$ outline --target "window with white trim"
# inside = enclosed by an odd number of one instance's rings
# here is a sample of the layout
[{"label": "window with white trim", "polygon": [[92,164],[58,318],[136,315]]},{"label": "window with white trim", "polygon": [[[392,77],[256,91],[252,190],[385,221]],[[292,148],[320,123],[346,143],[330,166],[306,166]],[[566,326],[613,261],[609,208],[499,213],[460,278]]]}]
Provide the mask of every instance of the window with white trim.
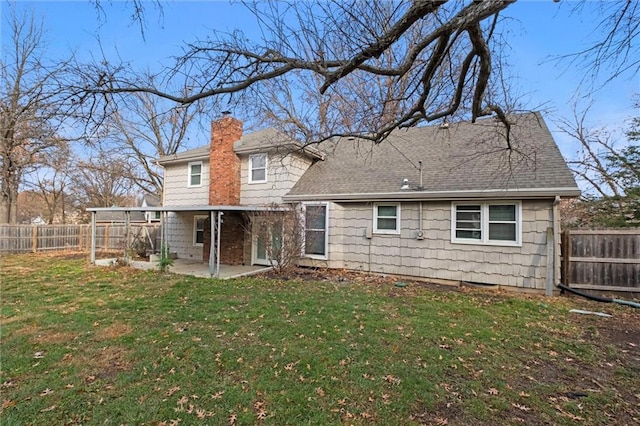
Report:
[{"label": "window with white trim", "polygon": [[204,232],[205,224],[207,217],[206,215],[194,215],[193,236],[193,246],[199,246],[203,245],[204,241]]},{"label": "window with white trim", "polygon": [[491,202],[475,203],[452,203],[452,242],[457,243],[487,244],[496,245],[521,245],[521,202]]},{"label": "window with white trim", "polygon": [[328,240],[328,206],[325,202],[321,204],[306,204],[304,207],[304,217],[305,221],[304,236],[304,255],[310,257],[326,258],[327,254]]},{"label": "window with white trim", "polygon": [[267,154],[256,154],[250,156],[249,161],[249,183],[260,183],[267,182]]},{"label": "window with white trim", "polygon": [[373,223],[373,232],[380,234],[400,234],[400,204],[376,203],[378,204],[374,204]]},{"label": "window with white trim", "polygon": [[202,185],[202,178],[203,164],[201,160],[197,162],[192,162],[188,163],[188,187],[198,187]]}]

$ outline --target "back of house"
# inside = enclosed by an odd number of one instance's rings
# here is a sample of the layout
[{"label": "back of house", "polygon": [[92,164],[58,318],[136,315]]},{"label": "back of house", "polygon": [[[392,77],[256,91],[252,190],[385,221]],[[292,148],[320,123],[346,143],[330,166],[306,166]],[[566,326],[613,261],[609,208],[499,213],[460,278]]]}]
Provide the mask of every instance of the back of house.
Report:
[{"label": "back of house", "polygon": [[225,213],[219,232],[220,262],[231,264],[269,264],[264,247],[275,243],[259,237],[250,213],[277,206],[293,206],[301,212],[305,237],[300,265],[340,268],[433,279],[474,282],[543,290],[559,278],[559,220],[556,206],[560,198],[578,196],[580,192],[540,113],[528,113],[510,116],[512,124],[509,132],[501,122],[491,119],[396,130],[383,142],[376,145],[363,138],[337,138],[314,147],[304,146],[271,128],[243,136],[241,122],[228,115],[212,123],[212,137],[209,145],[158,160],[165,169],[164,209],[171,213],[166,227],[170,243],[179,256],[204,260],[211,259],[212,236],[209,230],[213,211]]}]

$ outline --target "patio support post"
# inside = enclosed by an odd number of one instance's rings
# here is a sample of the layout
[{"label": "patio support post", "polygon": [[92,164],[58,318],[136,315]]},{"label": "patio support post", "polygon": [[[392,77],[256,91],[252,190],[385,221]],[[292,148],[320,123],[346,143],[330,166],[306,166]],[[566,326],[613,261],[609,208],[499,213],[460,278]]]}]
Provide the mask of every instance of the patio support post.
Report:
[{"label": "patio support post", "polygon": [[96,259],[96,238],[97,240],[96,231],[96,212],[92,210],[91,215],[91,236],[90,257],[91,263],[95,265]]},{"label": "patio support post", "polygon": [[221,220],[223,213],[224,212],[218,211],[217,220],[217,233],[216,238],[217,236],[216,253],[216,278],[219,278],[220,274],[220,244],[221,226],[222,220]]},{"label": "patio support post", "polygon": [[127,264],[130,259],[129,258],[130,234],[130,211],[125,211],[125,231],[124,258],[127,262]]},{"label": "patio support post", "polygon": [[209,273],[210,277],[214,277],[214,270],[216,255],[215,257],[214,245],[216,233],[215,232],[215,227],[216,225],[214,215],[214,211],[209,211],[210,227],[210,237],[208,267],[209,265]]},{"label": "patio support post", "polygon": [[167,257],[171,254],[169,252],[170,250],[168,244],[168,212],[164,211],[162,215],[162,221],[161,228],[162,226],[161,243],[161,250],[160,248],[161,257]]},{"label": "patio support post", "polygon": [[160,245],[159,250],[160,256],[164,255],[163,254],[164,245],[165,223],[165,213],[166,212],[162,211],[160,217]]}]

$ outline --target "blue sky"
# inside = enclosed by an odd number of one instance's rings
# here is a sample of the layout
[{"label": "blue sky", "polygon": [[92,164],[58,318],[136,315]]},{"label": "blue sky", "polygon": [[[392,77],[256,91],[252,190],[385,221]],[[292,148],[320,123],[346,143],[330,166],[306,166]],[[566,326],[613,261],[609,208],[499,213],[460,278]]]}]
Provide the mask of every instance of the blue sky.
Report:
[{"label": "blue sky", "polygon": [[[170,64],[170,56],[180,55],[182,45],[199,37],[205,37],[211,28],[230,31],[236,28],[246,28],[252,18],[241,5],[218,1],[173,1],[164,3],[162,16],[150,1],[147,10],[147,22],[144,39],[137,24],[131,20],[131,10],[120,1],[100,1],[105,13],[98,12],[93,5],[85,1],[22,1],[18,3],[19,7],[32,9],[45,20],[51,56],[64,56],[73,50],[79,58],[101,57],[100,48],[109,57],[116,55],[125,61],[132,61],[142,68],[159,69],[160,64]],[[553,118],[559,116],[571,117],[571,107],[582,72],[566,63],[559,64],[548,60],[551,56],[571,53],[582,49],[597,36],[593,31],[599,18],[587,2],[584,12],[578,16],[570,14],[575,2],[541,0],[537,1],[520,1],[506,9],[505,15],[514,18],[510,43],[512,49],[509,61],[519,79],[514,85],[530,109],[544,108],[548,124],[554,130]],[[624,128],[624,121],[638,112],[632,108],[634,99],[640,92],[640,76],[621,78],[581,100],[580,105],[593,104],[589,117],[594,126],[608,126],[614,129]],[[564,136],[554,131],[557,140],[566,157],[570,157],[575,149]]]}]

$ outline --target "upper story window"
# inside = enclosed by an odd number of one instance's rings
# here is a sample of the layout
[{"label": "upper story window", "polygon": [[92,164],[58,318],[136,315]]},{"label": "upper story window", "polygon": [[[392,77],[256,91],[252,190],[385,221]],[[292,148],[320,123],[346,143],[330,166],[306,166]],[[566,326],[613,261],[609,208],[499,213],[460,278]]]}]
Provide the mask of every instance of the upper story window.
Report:
[{"label": "upper story window", "polygon": [[201,160],[197,162],[190,162],[188,165],[188,187],[198,187],[202,185],[202,180],[203,164]]},{"label": "upper story window", "polygon": [[400,234],[400,204],[376,203],[374,206],[374,215],[373,232],[381,234]]},{"label": "upper story window", "polygon": [[262,183],[267,181],[267,154],[256,154],[249,157],[249,183]]},{"label": "upper story window", "polygon": [[460,243],[503,245],[521,245],[521,202],[490,202],[488,203],[453,203],[452,208],[452,242]]}]

